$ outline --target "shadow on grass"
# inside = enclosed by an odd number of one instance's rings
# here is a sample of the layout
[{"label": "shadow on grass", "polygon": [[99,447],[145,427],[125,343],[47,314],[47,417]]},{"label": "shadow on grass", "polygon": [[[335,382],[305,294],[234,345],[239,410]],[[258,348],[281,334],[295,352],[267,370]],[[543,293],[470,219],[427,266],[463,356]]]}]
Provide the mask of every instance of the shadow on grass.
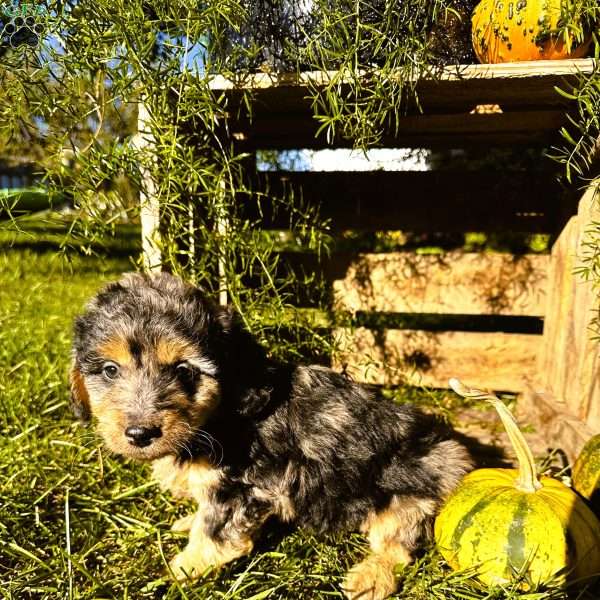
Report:
[{"label": "shadow on grass", "polygon": [[141,251],[141,232],[138,224],[121,224],[117,225],[113,236],[105,236],[88,242],[71,231],[72,222],[58,215],[47,218],[37,218],[33,217],[15,221],[0,221],[0,251],[28,251],[39,254],[67,252],[73,252],[87,255],[106,256],[113,258],[127,258],[138,255]]},{"label": "shadow on grass", "polygon": [[[21,250],[25,250],[42,254],[50,252],[58,253],[66,250],[60,241],[49,241],[45,240],[37,241],[31,241],[22,241],[6,242],[0,241],[0,251]],[[93,253],[99,255],[103,255],[107,254],[114,258],[127,258],[137,254],[141,251],[141,247],[133,244],[130,245],[96,244],[86,247]],[[72,249],[80,250],[82,246],[76,245],[70,245]]]}]

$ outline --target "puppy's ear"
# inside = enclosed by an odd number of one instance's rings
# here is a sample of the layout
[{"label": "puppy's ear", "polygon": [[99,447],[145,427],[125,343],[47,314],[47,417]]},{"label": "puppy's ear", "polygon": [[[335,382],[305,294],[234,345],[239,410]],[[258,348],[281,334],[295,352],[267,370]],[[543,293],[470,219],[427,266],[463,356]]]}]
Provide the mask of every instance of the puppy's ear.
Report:
[{"label": "puppy's ear", "polygon": [[89,397],[82,374],[76,360],[74,360],[69,374],[70,388],[70,405],[71,409],[80,422],[85,423],[89,422],[91,418],[91,414]]},{"label": "puppy's ear", "polygon": [[265,386],[267,363],[266,351],[246,328],[238,314],[230,308],[219,307],[216,311],[214,316],[220,331],[220,344],[222,349],[220,361],[220,365],[225,376],[221,384],[234,400],[236,408],[239,414],[249,417],[262,414],[272,402],[272,386]]},{"label": "puppy's ear", "polygon": [[232,307],[228,306],[224,306],[214,305],[212,311],[212,315],[217,325],[219,331],[228,334],[234,329],[237,329],[240,325],[240,318]]},{"label": "puppy's ear", "polygon": [[[238,372],[240,368],[249,367],[253,373],[254,368],[264,361],[266,353],[264,349],[246,328],[240,316],[230,307],[216,307],[212,315],[217,327],[213,329],[213,342],[217,346],[224,347],[226,359],[235,363],[234,369]],[[216,332],[216,341],[214,338]]]}]

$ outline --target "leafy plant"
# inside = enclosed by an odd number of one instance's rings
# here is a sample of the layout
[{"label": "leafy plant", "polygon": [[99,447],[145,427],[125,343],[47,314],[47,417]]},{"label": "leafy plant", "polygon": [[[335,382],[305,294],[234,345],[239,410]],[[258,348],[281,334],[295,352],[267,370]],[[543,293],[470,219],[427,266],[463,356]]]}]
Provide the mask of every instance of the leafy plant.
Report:
[{"label": "leafy plant", "polygon": [[[26,156],[37,164],[47,186],[76,209],[70,237],[94,247],[123,220],[139,221],[138,193],[157,198],[160,208],[160,235],[145,241],[161,251],[163,267],[190,277],[218,299],[230,301],[241,313],[248,326],[278,355],[318,355],[331,351],[330,342],[294,305],[307,288],[315,291],[311,304],[329,310],[328,294],[316,273],[304,273],[293,267],[285,252],[306,252],[325,257],[329,247],[328,225],[296,189],[276,193],[260,186],[251,174],[259,153],[228,132],[231,114],[253,120],[254,93],[240,88],[240,102],[233,105],[228,96],[214,90],[210,83],[217,72],[242,85],[257,69],[275,76],[278,70],[311,70],[326,73],[325,85],[310,87],[309,96],[324,139],[349,138],[357,148],[366,149],[381,143],[384,132],[394,132],[407,109],[420,106],[414,85],[420,76],[439,77],[446,65],[473,60],[467,35],[473,0],[318,0],[295,3],[285,0],[211,0],[200,4],[184,0],[166,3],[155,0],[47,0],[37,7],[35,16],[45,28],[39,46],[3,44],[0,71],[0,142],[9,154]],[[597,126],[598,78],[596,74],[566,92],[577,99],[580,113],[565,136],[566,147],[556,154],[570,175],[584,169]],[[599,18],[594,0],[577,0],[577,9],[590,24]],[[287,231],[262,229],[263,215],[276,213]],[[144,107],[143,135],[136,134],[140,102]]]}]

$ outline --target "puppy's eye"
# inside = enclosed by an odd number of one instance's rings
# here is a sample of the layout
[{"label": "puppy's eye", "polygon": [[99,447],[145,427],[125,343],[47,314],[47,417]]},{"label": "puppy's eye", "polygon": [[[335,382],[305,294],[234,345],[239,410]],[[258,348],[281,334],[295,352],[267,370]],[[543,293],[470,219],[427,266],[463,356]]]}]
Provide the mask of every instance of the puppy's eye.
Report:
[{"label": "puppy's eye", "polygon": [[103,364],[102,373],[106,379],[112,380],[117,377],[119,372],[119,368],[117,364],[112,362],[107,362]]},{"label": "puppy's eye", "polygon": [[192,365],[186,362],[182,362],[176,365],[176,372],[178,377],[187,378],[192,378],[196,376],[196,371]]},{"label": "puppy's eye", "polygon": [[182,385],[188,390],[188,387],[191,392],[195,386],[199,373],[197,369],[187,362],[183,362],[176,365],[175,371],[177,378]]}]

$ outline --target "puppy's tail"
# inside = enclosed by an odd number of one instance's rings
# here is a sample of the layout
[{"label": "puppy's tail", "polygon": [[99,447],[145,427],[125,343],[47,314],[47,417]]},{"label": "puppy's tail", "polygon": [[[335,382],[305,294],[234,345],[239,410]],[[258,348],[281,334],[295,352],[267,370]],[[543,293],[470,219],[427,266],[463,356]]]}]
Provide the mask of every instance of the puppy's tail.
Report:
[{"label": "puppy's tail", "polygon": [[465,475],[473,469],[473,461],[471,456],[466,448],[461,443],[454,439],[448,439],[440,442],[434,446],[426,457],[424,457],[423,461],[430,472],[439,479],[440,500],[445,499],[456,487]]}]

